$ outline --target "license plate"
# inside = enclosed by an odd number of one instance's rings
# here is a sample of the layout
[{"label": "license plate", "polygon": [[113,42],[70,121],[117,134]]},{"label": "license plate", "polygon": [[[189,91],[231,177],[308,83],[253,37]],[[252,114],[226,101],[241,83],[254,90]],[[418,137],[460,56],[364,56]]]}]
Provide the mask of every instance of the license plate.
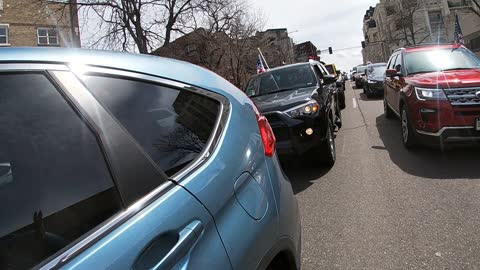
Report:
[{"label": "license plate", "polygon": [[476,130],[479,131],[480,131],[480,118],[477,118],[476,121]]}]

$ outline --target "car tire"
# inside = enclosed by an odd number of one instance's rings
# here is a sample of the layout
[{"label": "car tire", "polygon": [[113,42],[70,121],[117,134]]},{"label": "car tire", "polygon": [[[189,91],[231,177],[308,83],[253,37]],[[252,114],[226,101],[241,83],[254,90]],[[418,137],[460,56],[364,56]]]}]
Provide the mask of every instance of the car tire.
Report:
[{"label": "car tire", "polygon": [[389,107],[385,96],[384,97],[384,102],[383,100],[384,106],[384,112],[385,118],[390,119],[392,119],[394,116],[394,114],[391,108]]},{"label": "car tire", "polygon": [[411,125],[410,116],[409,118],[408,111],[405,105],[403,105],[400,110],[401,132],[402,137],[402,141],[406,149],[411,149],[416,145],[416,141],[415,132]]},{"label": "car tire", "polygon": [[321,154],[322,158],[322,163],[327,166],[331,167],[335,164],[336,158],[336,151],[335,140],[334,129],[333,125],[331,121],[329,121],[328,126],[328,128],[325,140],[320,147]]}]

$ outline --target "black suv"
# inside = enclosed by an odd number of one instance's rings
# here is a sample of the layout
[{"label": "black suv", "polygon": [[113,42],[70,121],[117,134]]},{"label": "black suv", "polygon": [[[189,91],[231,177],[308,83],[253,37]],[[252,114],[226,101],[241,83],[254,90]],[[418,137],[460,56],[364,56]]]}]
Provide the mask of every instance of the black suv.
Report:
[{"label": "black suv", "polygon": [[334,136],[335,128],[341,129],[341,112],[339,104],[339,89],[336,84],[337,80],[335,76],[329,74],[325,67],[316,60],[304,63],[289,65],[269,70],[264,73],[253,76],[250,80],[245,90],[246,94],[251,98],[261,112],[269,121],[276,137],[277,141],[276,147],[279,154],[293,154],[302,155],[308,152],[317,154],[320,150],[325,165],[333,165],[336,158]]}]

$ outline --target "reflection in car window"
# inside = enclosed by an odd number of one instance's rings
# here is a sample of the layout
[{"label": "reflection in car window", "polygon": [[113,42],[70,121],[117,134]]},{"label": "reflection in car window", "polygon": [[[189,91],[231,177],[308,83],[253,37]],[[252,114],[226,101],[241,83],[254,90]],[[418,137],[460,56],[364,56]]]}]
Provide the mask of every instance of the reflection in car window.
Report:
[{"label": "reflection in car window", "polygon": [[[314,75],[310,66],[310,64],[304,64],[306,65],[294,66],[270,71],[266,73],[259,75],[258,77],[260,81],[258,87],[252,82],[249,83],[247,95],[252,96],[257,96],[266,95],[271,93],[280,91],[285,90],[292,90],[290,89],[309,87],[316,85],[316,81]],[[249,88],[251,84],[256,87],[255,91],[251,91],[251,88]]]},{"label": "reflection in car window", "polygon": [[181,91],[155,84],[125,79],[94,76],[86,76],[84,80],[88,88],[99,101],[119,120],[163,171],[169,176],[175,174],[198,156],[204,148],[213,131],[219,111],[219,103],[213,99],[188,91]]},{"label": "reflection in car window", "polygon": [[92,132],[76,114],[43,74],[2,74],[0,78],[2,82],[0,89],[0,142],[0,206],[0,269],[29,269],[62,249],[75,240],[119,211],[122,206],[100,149]]},{"label": "reflection in car window", "polygon": [[474,55],[462,48],[456,49],[442,49],[423,51],[411,52],[405,53],[405,61],[407,73],[411,74],[427,72],[432,72],[444,70],[467,69],[475,69],[480,68],[480,60]]}]

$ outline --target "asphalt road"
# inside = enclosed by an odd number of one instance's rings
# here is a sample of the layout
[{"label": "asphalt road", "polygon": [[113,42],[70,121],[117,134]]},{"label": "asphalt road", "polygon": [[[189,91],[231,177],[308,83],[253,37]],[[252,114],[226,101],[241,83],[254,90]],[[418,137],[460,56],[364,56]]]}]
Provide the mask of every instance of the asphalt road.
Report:
[{"label": "asphalt road", "polygon": [[343,112],[343,127],[336,136],[337,161],[333,168],[327,169],[314,165],[290,164],[284,168],[291,180],[299,203],[302,216],[303,236],[302,269],[480,269],[480,149],[471,147],[454,149],[446,152],[427,148],[410,151],[404,149],[401,142],[399,120],[387,120],[383,115],[382,99],[368,99],[357,89],[353,90],[347,81],[347,107]]}]

